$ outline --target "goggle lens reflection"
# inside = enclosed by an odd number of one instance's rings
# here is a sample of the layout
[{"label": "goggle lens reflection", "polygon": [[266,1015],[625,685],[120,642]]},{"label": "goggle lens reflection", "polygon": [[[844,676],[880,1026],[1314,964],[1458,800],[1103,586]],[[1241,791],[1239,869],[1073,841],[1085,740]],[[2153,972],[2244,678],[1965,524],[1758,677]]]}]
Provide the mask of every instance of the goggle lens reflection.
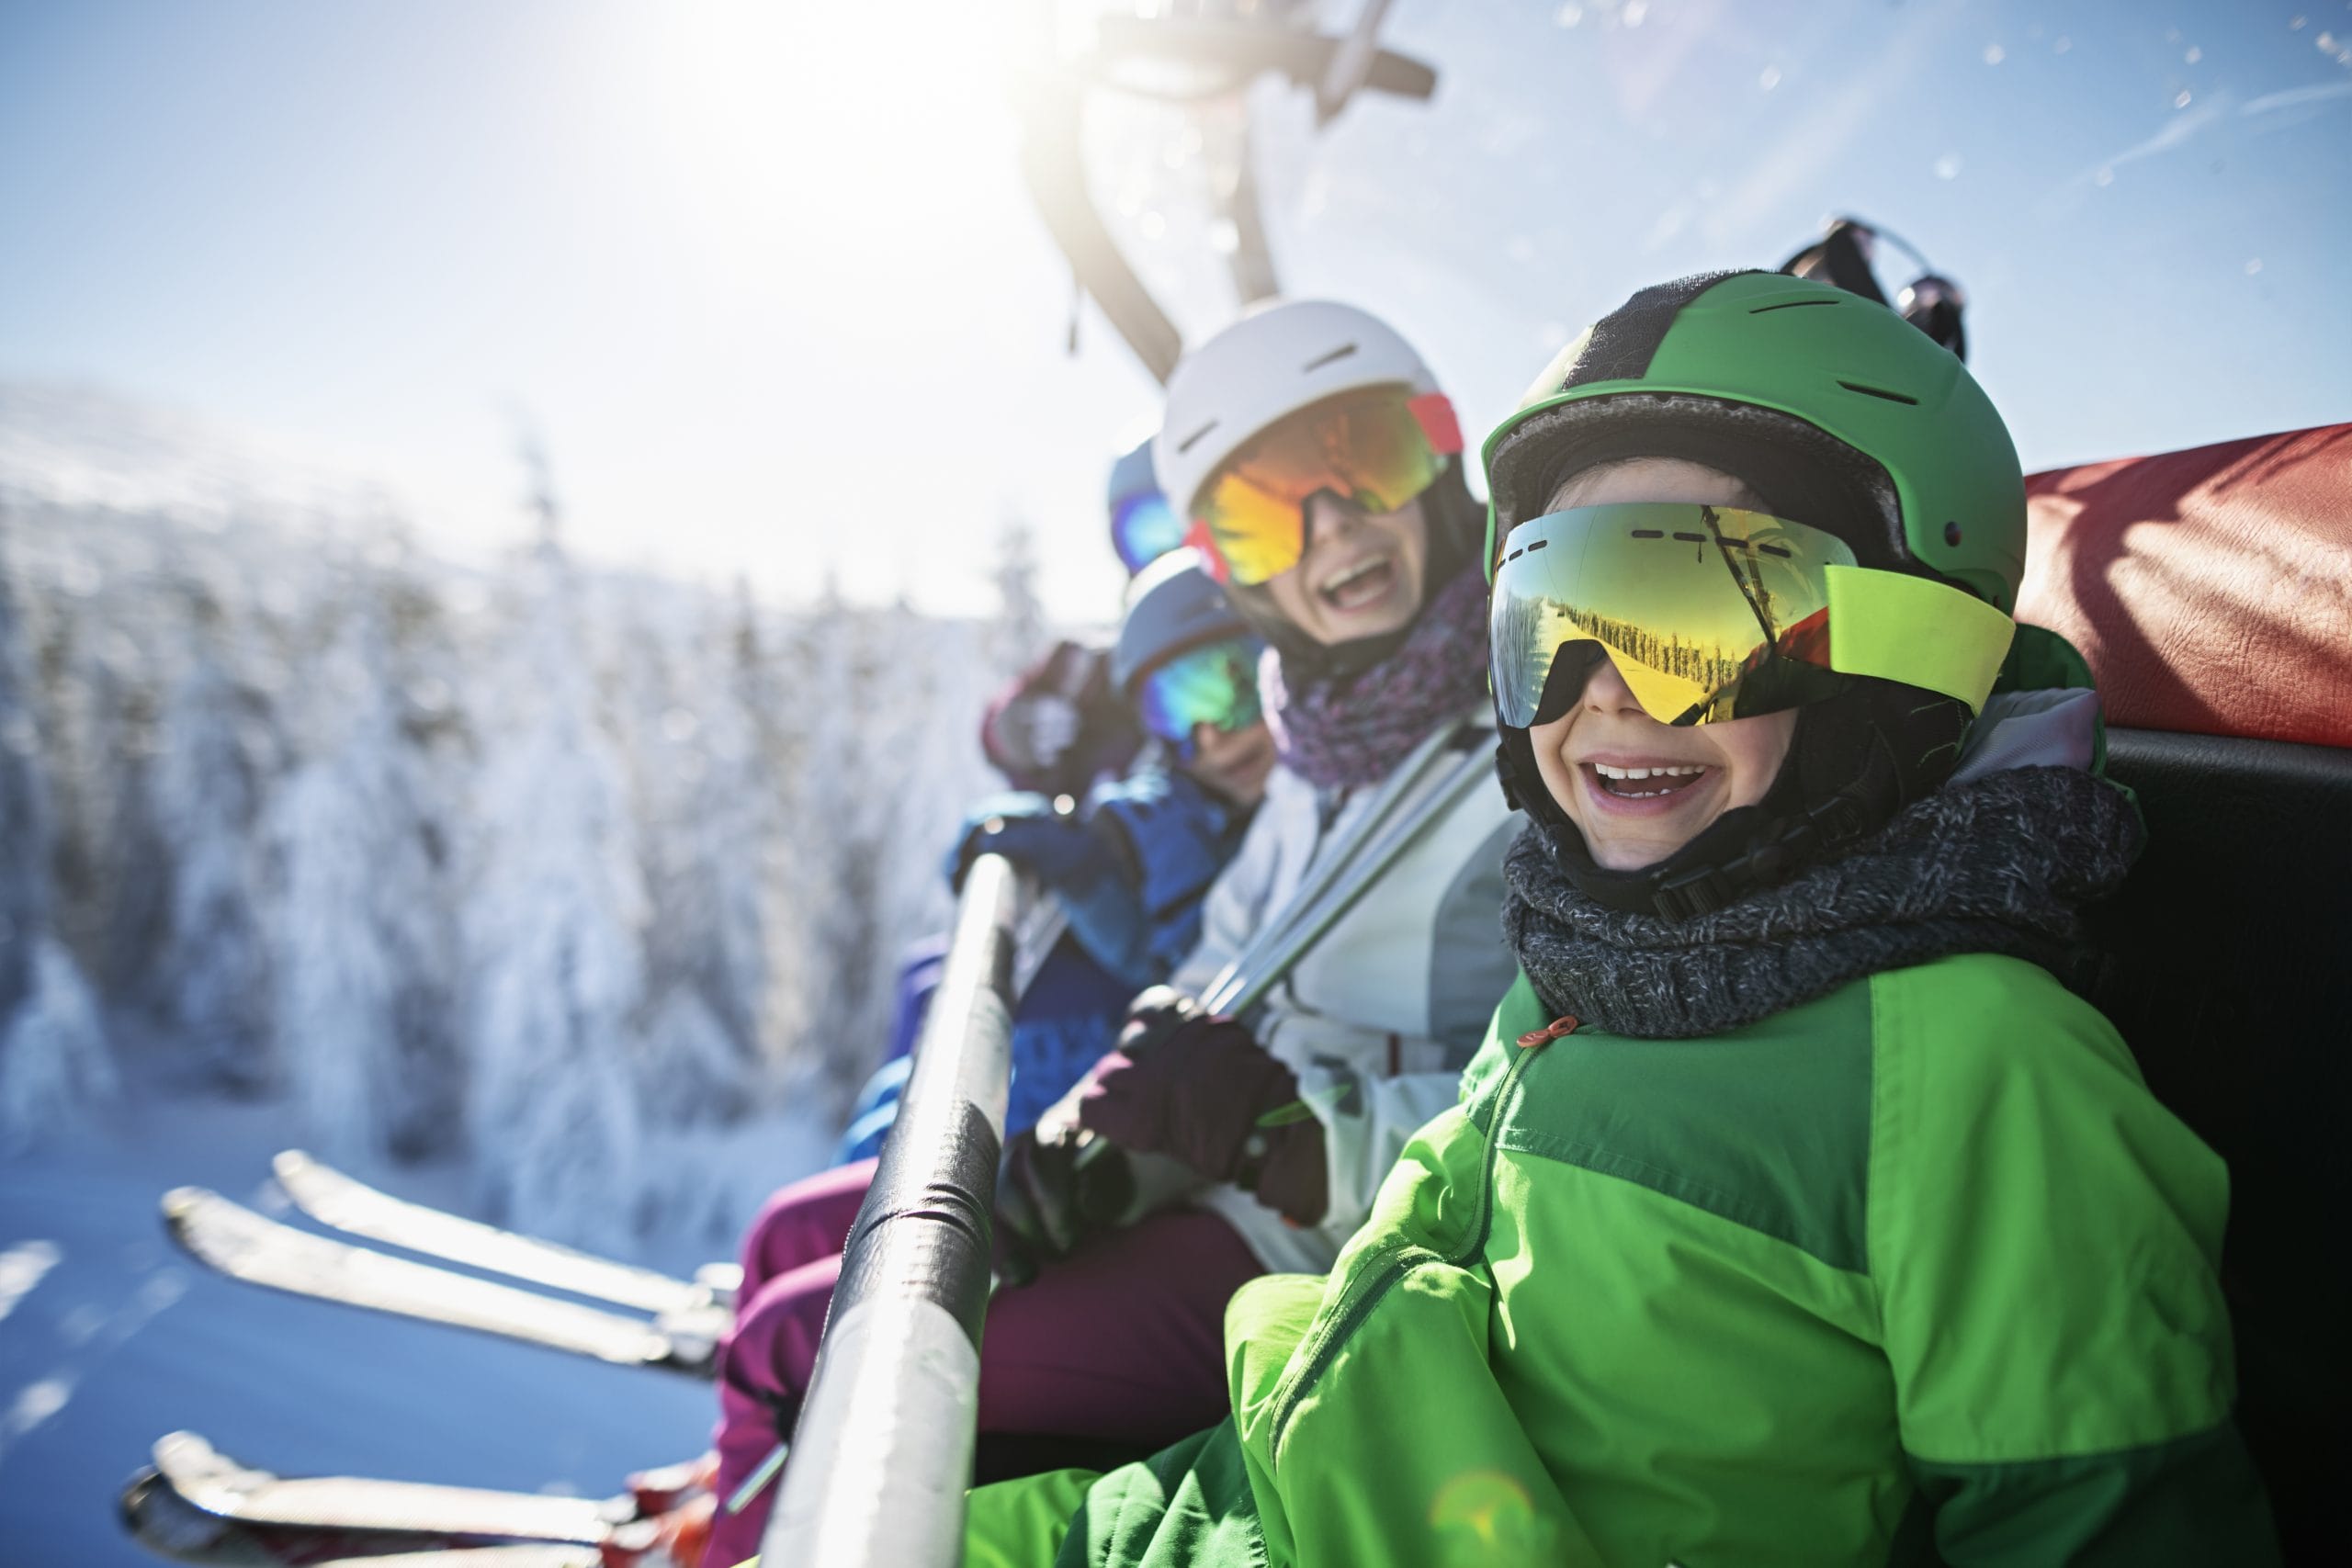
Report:
[{"label": "goggle lens reflection", "polygon": [[1451,428],[1450,412],[1434,394],[1417,399],[1401,387],[1343,394],[1280,420],[1243,447],[1211,478],[1195,507],[1204,541],[1237,583],[1258,585],[1295,567],[1304,554],[1306,509],[1312,497],[1325,492],[1372,515],[1396,512],[1423,494],[1444,470],[1450,455],[1430,434],[1431,428]]},{"label": "goggle lens reflection", "polygon": [[1186,651],[1145,675],[1136,691],[1137,713],[1147,731],[1191,754],[1194,727],[1204,723],[1225,732],[1238,731],[1258,722],[1262,715],[1255,674],[1261,646],[1253,638],[1229,638]]},{"label": "goggle lens reflection", "polygon": [[1490,607],[1490,674],[1502,722],[1517,728],[1551,721],[1569,710],[1600,656],[1609,658],[1646,715],[1665,724],[1690,725],[1752,716],[1818,702],[1847,688],[1848,678],[1830,670],[1828,567],[1855,565],[1852,550],[1834,535],[1765,513],[1701,505],[1639,503],[1579,508],[1539,517],[1511,530],[1496,570]]}]

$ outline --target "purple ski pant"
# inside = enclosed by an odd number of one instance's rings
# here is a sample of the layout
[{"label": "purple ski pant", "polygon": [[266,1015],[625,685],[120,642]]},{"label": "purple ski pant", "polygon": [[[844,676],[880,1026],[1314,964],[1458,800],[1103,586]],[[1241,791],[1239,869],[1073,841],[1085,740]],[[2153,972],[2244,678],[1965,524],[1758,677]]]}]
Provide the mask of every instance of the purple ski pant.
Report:
[{"label": "purple ski pant", "polygon": [[[1000,1291],[989,1304],[982,1344],[978,1426],[981,1431],[1080,1438],[1158,1447],[1215,1424],[1227,1413],[1222,1324],[1227,1302],[1238,1286],[1265,1271],[1235,1231],[1211,1213],[1172,1211],[1103,1237],[1023,1288]],[[869,1159],[820,1173],[774,1194],[746,1236],[735,1325],[719,1348],[718,1497],[727,1499],[776,1445],[778,1411],[794,1410],[806,1389],[849,1229],[876,1167]],[[739,1563],[754,1554],[777,1487],[772,1483],[739,1516],[719,1515],[704,1558],[705,1568]]]}]

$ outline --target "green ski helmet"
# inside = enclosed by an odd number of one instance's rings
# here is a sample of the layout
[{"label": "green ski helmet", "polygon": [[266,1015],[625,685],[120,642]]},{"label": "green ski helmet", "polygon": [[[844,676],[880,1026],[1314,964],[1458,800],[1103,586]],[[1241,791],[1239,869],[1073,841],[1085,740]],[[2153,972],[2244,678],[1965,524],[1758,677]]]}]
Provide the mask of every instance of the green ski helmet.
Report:
[{"label": "green ski helmet", "polygon": [[[1704,275],[1644,289],[1563,349],[1484,446],[1491,500],[1485,558],[1490,579],[1510,529],[1542,513],[1561,482],[1577,471],[1635,457],[1680,458],[1732,474],[1762,496],[1772,514],[1836,535],[1860,567],[1962,590],[1903,594],[1902,613],[1871,628],[1890,674],[1935,670],[1933,687],[1883,674],[1842,673],[1832,694],[1800,708],[1791,754],[1763,801],[1729,811],[1668,860],[1634,872],[1604,871],[1543,784],[1525,728],[1500,722],[1499,769],[1507,793],[1544,829],[1564,869],[1589,895],[1611,907],[1684,919],[1717,908],[1852,843],[1944,782],[2006,650],[2026,554],[2022,472],[2004,423],[1962,363],[1887,308],[1823,283],[1762,272]],[[1561,660],[1559,678],[1581,681],[1590,664]]]}]

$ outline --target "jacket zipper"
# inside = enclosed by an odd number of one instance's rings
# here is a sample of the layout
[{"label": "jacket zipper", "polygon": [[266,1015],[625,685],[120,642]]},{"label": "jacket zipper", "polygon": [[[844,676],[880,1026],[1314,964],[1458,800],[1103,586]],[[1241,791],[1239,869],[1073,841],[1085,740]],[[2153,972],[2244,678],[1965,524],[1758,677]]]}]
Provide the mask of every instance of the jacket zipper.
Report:
[{"label": "jacket zipper", "polygon": [[1279,1469],[1282,1448],[1291,1417],[1348,1339],[1393,1287],[1412,1270],[1432,1261],[1457,1267],[1483,1247],[1488,1235],[1500,1131],[1515,1103],[1522,1076],[1539,1052],[1526,1048],[1517,1053],[1507,1072],[1486,1132],[1487,1141],[1476,1205],[1463,1241],[1453,1251],[1442,1255],[1423,1247],[1404,1247],[1388,1253],[1360,1280],[1289,1385],[1279,1395],[1269,1448],[1270,1469]]}]

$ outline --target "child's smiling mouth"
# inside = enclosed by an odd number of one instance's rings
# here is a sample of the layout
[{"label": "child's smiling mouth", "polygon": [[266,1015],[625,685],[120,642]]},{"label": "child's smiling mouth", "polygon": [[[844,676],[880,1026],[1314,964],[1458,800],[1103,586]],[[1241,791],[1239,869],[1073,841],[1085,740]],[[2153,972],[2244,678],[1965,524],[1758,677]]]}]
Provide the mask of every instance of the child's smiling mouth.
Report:
[{"label": "child's smiling mouth", "polygon": [[1652,816],[1676,810],[1712,792],[1703,787],[1722,770],[1705,764],[1656,761],[1626,764],[1587,760],[1577,770],[1587,792],[1600,808],[1613,814]]}]

